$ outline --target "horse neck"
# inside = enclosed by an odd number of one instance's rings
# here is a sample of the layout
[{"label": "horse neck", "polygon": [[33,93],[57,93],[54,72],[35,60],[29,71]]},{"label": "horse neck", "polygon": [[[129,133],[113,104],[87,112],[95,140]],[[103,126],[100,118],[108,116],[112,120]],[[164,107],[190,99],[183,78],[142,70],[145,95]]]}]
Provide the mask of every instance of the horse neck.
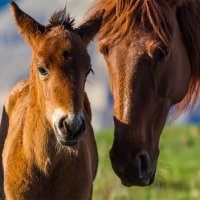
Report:
[{"label": "horse neck", "polygon": [[38,91],[38,87],[36,78],[33,67],[31,65],[30,84],[29,89],[27,110],[25,116],[25,121],[23,133],[23,142],[25,153],[25,155],[30,162],[34,162],[34,165],[38,166],[38,168],[42,171],[46,173],[51,166],[52,161],[55,156],[56,152],[56,147],[57,145],[56,140],[54,136],[53,130],[45,116],[45,111],[43,106],[43,102],[41,102]]}]

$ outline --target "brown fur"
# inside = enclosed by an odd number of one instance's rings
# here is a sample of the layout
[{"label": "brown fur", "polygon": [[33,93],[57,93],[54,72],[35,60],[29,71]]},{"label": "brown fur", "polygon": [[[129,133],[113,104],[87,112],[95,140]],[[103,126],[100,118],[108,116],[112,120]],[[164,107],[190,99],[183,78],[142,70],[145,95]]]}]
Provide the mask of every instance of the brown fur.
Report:
[{"label": "brown fur", "polygon": [[92,17],[98,10],[106,9],[101,28],[98,35],[99,43],[99,48],[106,60],[110,78],[111,90],[113,94],[114,100],[115,137],[110,153],[111,161],[114,171],[120,178],[123,184],[128,186],[137,185],[148,185],[153,183],[154,179],[159,151],[159,139],[163,128],[171,105],[176,105],[178,112],[189,106],[193,106],[199,96],[200,74],[200,23],[199,19],[200,9],[200,0],[178,0],[168,1],[152,0],[99,0],[91,9],[88,18]]},{"label": "brown fur", "polygon": [[[22,200],[29,199],[70,199],[91,199],[93,181],[96,175],[98,162],[97,150],[92,127],[91,126],[91,113],[89,101],[84,91],[85,79],[87,73],[90,68],[90,59],[88,55],[84,44],[88,43],[92,39],[100,24],[102,15],[97,16],[96,21],[94,18],[92,23],[86,22],[90,24],[84,32],[91,30],[92,33],[87,38],[85,34],[86,41],[81,39],[83,35],[77,34],[83,27],[81,26],[77,29],[73,28],[70,18],[65,15],[65,10],[54,14],[50,21],[50,25],[45,27],[37,22],[25,13],[12,1],[11,9],[16,20],[16,23],[20,31],[31,46],[33,51],[32,61],[30,71],[30,78],[17,84],[11,92],[6,102],[2,118],[0,133],[1,142],[0,145],[0,153],[2,153],[2,159],[0,167],[0,188],[4,187],[5,197],[10,200],[18,199]],[[60,108],[67,113],[75,113],[83,110],[85,121],[85,131],[79,140],[77,145],[70,147],[61,145],[56,138],[51,117],[56,108]],[[38,73],[38,66],[44,67],[48,72],[47,79]],[[83,25],[85,30],[85,23]]]},{"label": "brown fur", "polygon": [[147,0],[143,1],[139,0],[126,0],[128,1],[120,0],[101,0],[94,5],[90,11],[90,15],[92,15],[98,11],[103,9],[105,10],[104,17],[101,28],[98,34],[99,41],[106,38],[106,45],[113,45],[121,40],[133,31],[137,29],[138,26],[143,26],[146,30],[146,20],[151,24],[151,27],[160,38],[166,43],[170,40],[170,27],[166,19],[163,15],[163,10],[170,5],[177,6],[177,17],[187,51],[188,52],[191,65],[192,73],[191,81],[189,90],[187,95],[181,103],[177,105],[177,109],[178,113],[188,106],[193,107],[198,98],[199,90],[200,78],[200,43],[200,23],[198,19],[200,11],[200,0],[189,1],[191,0],[179,0],[167,1]]}]

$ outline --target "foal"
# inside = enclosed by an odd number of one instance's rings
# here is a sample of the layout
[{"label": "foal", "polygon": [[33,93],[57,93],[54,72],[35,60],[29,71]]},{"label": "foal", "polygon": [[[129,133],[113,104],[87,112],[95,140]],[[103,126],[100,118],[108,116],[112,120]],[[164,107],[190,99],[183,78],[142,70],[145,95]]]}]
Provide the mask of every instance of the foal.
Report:
[{"label": "foal", "polygon": [[25,13],[12,1],[10,6],[18,27],[20,31],[32,48],[32,60],[30,70],[30,78],[19,82],[14,88],[7,99],[2,120],[10,125],[2,124],[0,149],[3,149],[2,158],[3,168],[0,164],[0,172],[4,174],[4,180],[0,175],[1,181],[0,189],[4,187],[5,198],[9,200],[16,199],[20,200],[29,199],[68,199],[72,200],[77,199],[91,199],[93,182],[96,175],[98,160],[96,145],[91,124],[91,112],[89,102],[84,89],[86,78],[91,70],[90,59],[86,49],[86,46],[101,26],[102,11],[92,19],[87,21],[77,28],[73,28],[73,20],[66,14],[65,10],[59,12],[55,12],[49,21],[51,23],[46,26],[41,25]]}]

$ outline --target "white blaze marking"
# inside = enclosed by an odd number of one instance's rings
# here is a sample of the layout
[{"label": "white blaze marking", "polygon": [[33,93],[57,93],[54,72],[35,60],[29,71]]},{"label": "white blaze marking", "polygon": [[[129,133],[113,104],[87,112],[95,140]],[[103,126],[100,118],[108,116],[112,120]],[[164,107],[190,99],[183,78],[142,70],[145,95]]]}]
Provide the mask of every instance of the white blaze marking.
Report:
[{"label": "white blaze marking", "polygon": [[131,106],[130,102],[131,104],[130,100],[132,99],[128,98],[128,96],[125,96],[125,99],[123,103],[124,104],[123,107],[124,105],[123,110],[123,118],[124,116],[126,120],[128,120],[130,113],[130,104]]}]

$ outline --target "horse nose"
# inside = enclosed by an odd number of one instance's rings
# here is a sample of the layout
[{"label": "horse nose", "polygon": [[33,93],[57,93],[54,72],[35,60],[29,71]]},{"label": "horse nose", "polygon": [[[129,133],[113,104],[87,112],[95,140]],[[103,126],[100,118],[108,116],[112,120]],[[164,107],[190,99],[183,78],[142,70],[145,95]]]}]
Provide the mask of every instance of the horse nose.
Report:
[{"label": "horse nose", "polygon": [[70,138],[68,139],[73,139],[77,137],[82,133],[85,131],[85,121],[83,116],[78,114],[72,117],[68,116],[67,117],[63,117],[59,120],[58,125],[58,127],[60,131],[63,135],[66,135]]},{"label": "horse nose", "polygon": [[122,184],[129,187],[134,185],[137,186],[145,186],[149,185],[153,183],[156,171],[156,167],[155,169],[151,164],[150,160],[150,156],[147,152],[143,150],[136,153],[130,153],[126,151],[124,152],[120,152],[114,147],[112,147],[110,151],[110,158],[112,166],[113,169],[116,174],[121,180]]},{"label": "horse nose", "polygon": [[70,134],[75,137],[80,135],[81,134],[85,131],[85,120],[83,116],[81,115],[77,115],[72,118],[73,119],[67,120],[67,127]]},{"label": "horse nose", "polygon": [[148,153],[146,152],[140,152],[136,157],[136,159],[138,167],[138,171],[139,179],[141,179],[141,180],[146,178],[147,177],[150,170],[150,158]]}]

